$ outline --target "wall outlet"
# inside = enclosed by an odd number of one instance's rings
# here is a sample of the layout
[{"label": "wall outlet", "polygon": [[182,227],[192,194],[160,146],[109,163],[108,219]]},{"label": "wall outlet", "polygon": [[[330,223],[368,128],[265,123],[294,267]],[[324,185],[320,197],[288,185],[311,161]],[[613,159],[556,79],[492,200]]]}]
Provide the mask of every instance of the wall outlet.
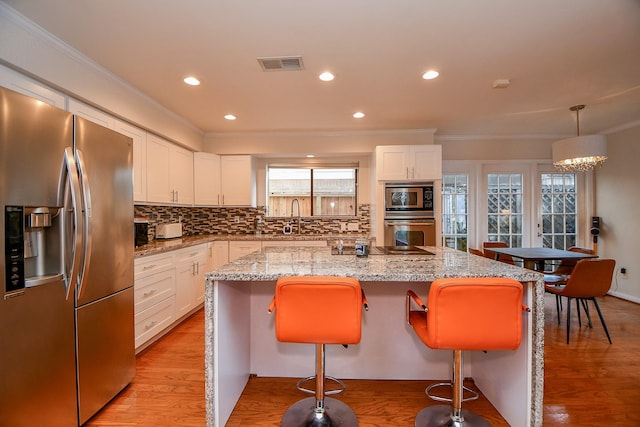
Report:
[{"label": "wall outlet", "polygon": [[347,223],[341,222],[340,225],[340,230],[343,231],[347,231]]},{"label": "wall outlet", "polygon": [[239,216],[235,216],[234,221],[235,223],[239,223],[240,222],[240,218]]},{"label": "wall outlet", "polygon": [[347,226],[348,231],[359,231],[359,224],[357,223],[348,223]]},{"label": "wall outlet", "polygon": [[619,269],[619,272],[622,277],[622,278],[627,278],[628,270],[626,267],[623,267]]}]

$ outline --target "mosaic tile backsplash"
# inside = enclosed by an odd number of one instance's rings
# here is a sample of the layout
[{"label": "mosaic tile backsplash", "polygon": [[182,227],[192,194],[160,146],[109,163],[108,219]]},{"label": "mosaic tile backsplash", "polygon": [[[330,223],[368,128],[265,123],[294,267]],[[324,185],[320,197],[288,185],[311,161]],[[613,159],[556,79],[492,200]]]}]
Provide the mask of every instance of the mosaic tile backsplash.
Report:
[{"label": "mosaic tile backsplash", "polygon": [[[287,224],[291,224],[294,234],[298,229],[297,218],[281,217],[265,217],[265,207],[250,208],[238,207],[195,207],[135,205],[135,218],[143,217],[149,220],[149,240],[155,239],[155,228],[158,224],[178,222],[183,222],[183,236],[189,236],[207,234],[254,234],[258,232],[265,234],[282,234],[283,227]],[[371,204],[358,205],[357,216],[335,217],[301,217],[300,234],[342,234],[346,235],[355,234],[369,234],[371,230],[370,219]],[[347,231],[342,231],[341,224],[358,224],[357,230]]]}]

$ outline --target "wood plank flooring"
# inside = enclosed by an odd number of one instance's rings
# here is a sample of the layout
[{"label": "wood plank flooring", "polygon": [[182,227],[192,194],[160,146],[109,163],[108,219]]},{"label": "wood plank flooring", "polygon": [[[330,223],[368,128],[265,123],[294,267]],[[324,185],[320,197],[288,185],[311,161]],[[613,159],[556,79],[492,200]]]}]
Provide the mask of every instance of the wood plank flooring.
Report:
[{"label": "wood plank flooring", "polygon": [[[547,295],[545,311],[545,365],[544,426],[586,426],[617,425],[640,426],[640,412],[635,409],[640,399],[640,305],[612,297],[599,299],[614,345],[609,345],[593,307],[594,327],[578,326],[574,308],[570,345],[566,344],[566,325],[563,311],[560,326],[556,323],[555,298]],[[88,422],[86,426],[205,426],[203,311],[199,311],[164,338],[138,356],[136,377],[133,382],[108,405]],[[360,426],[373,426],[413,427],[413,418],[420,409],[434,403],[423,394],[427,381],[371,381],[349,380],[345,393],[336,396],[351,406],[359,417]],[[288,406],[306,395],[295,390],[296,379],[278,378],[251,378],[227,426],[232,427],[257,426],[279,426],[281,416]],[[497,427],[507,425],[487,401],[482,399],[474,402],[465,402],[464,407],[480,414]]]}]

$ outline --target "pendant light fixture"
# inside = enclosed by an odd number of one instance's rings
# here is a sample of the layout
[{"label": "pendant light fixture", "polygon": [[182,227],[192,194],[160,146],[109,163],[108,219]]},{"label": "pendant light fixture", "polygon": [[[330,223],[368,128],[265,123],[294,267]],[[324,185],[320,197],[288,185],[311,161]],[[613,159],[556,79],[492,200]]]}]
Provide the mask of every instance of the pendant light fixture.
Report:
[{"label": "pendant light fixture", "polygon": [[591,170],[597,166],[602,164],[606,159],[606,137],[603,135],[589,135],[581,136],[579,128],[579,111],[585,108],[585,105],[575,105],[569,109],[576,112],[576,120],[577,136],[557,141],[552,144],[552,157],[554,166],[561,171],[574,172],[585,172]]}]

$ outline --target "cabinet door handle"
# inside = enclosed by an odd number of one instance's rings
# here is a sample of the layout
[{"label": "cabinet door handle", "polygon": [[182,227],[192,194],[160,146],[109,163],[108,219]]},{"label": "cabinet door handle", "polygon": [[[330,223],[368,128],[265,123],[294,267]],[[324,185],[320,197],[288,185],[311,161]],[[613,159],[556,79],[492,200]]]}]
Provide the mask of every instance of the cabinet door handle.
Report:
[{"label": "cabinet door handle", "polygon": [[157,324],[157,321],[153,320],[155,321],[150,322],[146,324],[145,325],[145,330],[147,330],[151,328]]},{"label": "cabinet door handle", "polygon": [[179,202],[179,193],[177,189],[175,192],[175,202]]}]

